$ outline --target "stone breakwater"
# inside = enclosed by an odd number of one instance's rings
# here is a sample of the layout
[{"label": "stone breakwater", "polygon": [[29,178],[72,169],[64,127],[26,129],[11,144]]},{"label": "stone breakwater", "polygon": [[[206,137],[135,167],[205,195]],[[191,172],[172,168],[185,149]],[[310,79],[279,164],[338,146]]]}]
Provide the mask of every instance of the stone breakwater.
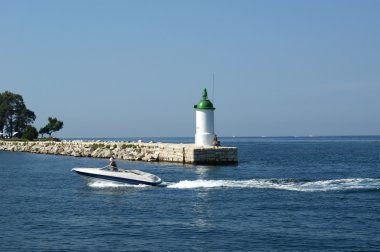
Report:
[{"label": "stone breakwater", "polygon": [[62,155],[80,157],[108,158],[113,156],[118,159],[134,161],[163,162],[169,162],[193,164],[224,164],[229,163],[233,164],[238,162],[237,147],[202,147],[191,144],[152,143],[134,142],[126,142],[96,141],[92,142],[82,141],[43,142],[33,141],[25,142],[19,141],[0,141],[0,151],[7,151],[28,152],[42,154]]}]

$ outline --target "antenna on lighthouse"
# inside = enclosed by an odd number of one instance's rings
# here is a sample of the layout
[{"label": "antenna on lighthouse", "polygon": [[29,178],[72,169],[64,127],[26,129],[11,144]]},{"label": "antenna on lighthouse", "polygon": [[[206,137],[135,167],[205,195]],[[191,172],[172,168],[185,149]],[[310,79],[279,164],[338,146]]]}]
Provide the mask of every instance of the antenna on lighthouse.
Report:
[{"label": "antenna on lighthouse", "polygon": [[215,81],[214,76],[214,72],[213,74],[213,83],[212,96],[212,101],[215,102],[214,97],[214,79]]}]

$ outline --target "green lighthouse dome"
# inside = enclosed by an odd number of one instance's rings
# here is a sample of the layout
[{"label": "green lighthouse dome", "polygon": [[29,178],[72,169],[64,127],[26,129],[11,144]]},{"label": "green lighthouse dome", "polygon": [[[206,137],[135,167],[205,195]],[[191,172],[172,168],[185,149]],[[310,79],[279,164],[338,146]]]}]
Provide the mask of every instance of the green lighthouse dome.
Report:
[{"label": "green lighthouse dome", "polygon": [[210,109],[214,110],[215,109],[212,103],[208,98],[207,92],[206,88],[203,89],[202,98],[197,105],[194,105],[194,108],[197,109]]}]

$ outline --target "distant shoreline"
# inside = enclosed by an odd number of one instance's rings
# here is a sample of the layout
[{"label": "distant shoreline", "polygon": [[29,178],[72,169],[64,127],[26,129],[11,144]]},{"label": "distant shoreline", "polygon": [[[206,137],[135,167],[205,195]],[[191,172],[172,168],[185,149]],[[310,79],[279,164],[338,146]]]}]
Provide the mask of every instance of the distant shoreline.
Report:
[{"label": "distant shoreline", "polygon": [[[301,136],[222,136],[218,135],[218,138],[341,138],[348,138],[353,137],[351,138],[372,137],[380,137],[380,133],[379,135],[323,135]],[[194,141],[194,136],[190,136],[170,137],[152,137],[148,136],[150,137],[62,137],[61,139],[71,140],[76,139],[84,139],[82,140],[89,139],[87,140],[96,139],[129,139],[133,140],[140,139],[159,139],[157,138],[166,139],[177,139],[179,138],[184,139],[188,139],[192,138]]]}]

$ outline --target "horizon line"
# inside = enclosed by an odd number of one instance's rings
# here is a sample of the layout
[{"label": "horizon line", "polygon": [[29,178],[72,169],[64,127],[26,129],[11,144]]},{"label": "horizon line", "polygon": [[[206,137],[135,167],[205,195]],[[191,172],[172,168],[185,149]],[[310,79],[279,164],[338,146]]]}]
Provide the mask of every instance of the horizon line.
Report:
[{"label": "horizon line", "polygon": [[[334,137],[380,137],[380,134],[376,134],[374,135],[371,134],[367,135],[302,135],[296,136],[292,135],[272,136],[219,136],[217,137],[228,138],[313,138]],[[116,137],[115,136],[111,137],[61,137],[61,139],[72,139],[76,138],[83,139],[100,139],[121,138],[194,138],[194,136],[120,136]]]}]

